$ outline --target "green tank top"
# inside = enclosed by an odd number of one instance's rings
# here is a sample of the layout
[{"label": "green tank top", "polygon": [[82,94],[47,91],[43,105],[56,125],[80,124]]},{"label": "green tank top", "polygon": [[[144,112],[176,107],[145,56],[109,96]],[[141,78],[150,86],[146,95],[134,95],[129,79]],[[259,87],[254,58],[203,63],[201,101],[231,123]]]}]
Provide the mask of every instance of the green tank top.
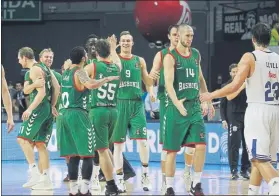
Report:
[{"label": "green tank top", "polygon": [[81,68],[77,67],[74,67],[74,68],[66,70],[64,72],[62,76],[61,89],[61,95],[62,105],[63,109],[74,108],[79,108],[88,111],[88,98],[89,90],[85,88],[83,91],[79,91],[75,86],[74,75],[77,70]]},{"label": "green tank top", "polygon": [[161,64],[160,73],[158,92],[157,97],[160,101],[161,100],[165,98],[165,86],[164,73],[163,60],[166,55],[166,54],[170,52],[169,49],[170,48],[166,48],[160,51],[161,59]]},{"label": "green tank top", "polygon": [[[62,75],[54,70],[52,70],[53,73],[59,84],[60,85],[61,85]],[[57,101],[56,106],[57,111],[61,110],[59,109],[62,108],[61,95],[62,94],[60,94]]]},{"label": "green tank top", "polygon": [[140,61],[138,56],[133,55],[131,58],[124,58],[120,56],[121,61],[122,65],[122,69],[120,75],[120,81],[119,88],[117,96],[118,99],[141,99],[142,95],[143,95],[142,90],[142,79],[141,66]]},{"label": "green tank top", "polygon": [[[173,82],[174,89],[179,100],[185,98],[187,99],[185,100],[194,100],[198,99],[200,86],[199,77],[199,60],[200,56],[198,50],[194,48],[191,48],[191,54],[187,57],[183,56],[175,49],[170,52],[174,58],[175,59],[174,76],[174,84]],[[168,96],[167,101],[167,103],[172,104],[170,99]]]},{"label": "green tank top", "polygon": [[[40,67],[44,74],[45,78],[45,90],[46,94],[42,101],[42,102],[46,101],[51,102],[52,94],[52,88],[51,75],[50,70],[47,66],[42,63],[36,63],[32,66],[36,66]],[[29,96],[30,98],[30,102],[31,104],[34,100],[38,92],[35,88],[30,94]],[[30,85],[31,84],[34,82],[30,79],[30,71],[27,71],[25,75],[25,81],[28,81]]]},{"label": "green tank top", "polygon": [[[115,80],[104,84],[104,85],[96,89],[91,90],[91,98],[92,96],[91,108],[96,107],[103,106],[107,107],[105,106],[115,107],[116,105],[116,95],[119,85],[119,80]],[[101,79],[105,77],[113,76],[117,76],[121,73],[119,73],[119,69],[117,65],[106,62],[100,61],[96,62],[95,63],[95,79],[97,80]]]}]

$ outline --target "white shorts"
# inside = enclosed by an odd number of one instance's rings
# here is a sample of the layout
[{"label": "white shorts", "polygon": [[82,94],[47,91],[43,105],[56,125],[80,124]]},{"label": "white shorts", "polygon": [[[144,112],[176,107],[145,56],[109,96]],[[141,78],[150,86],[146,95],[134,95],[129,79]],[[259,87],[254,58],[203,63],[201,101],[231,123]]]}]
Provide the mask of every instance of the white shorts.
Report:
[{"label": "white shorts", "polygon": [[279,105],[271,105],[255,103],[249,103],[245,115],[245,123],[244,136],[246,141],[248,154],[250,160],[253,159],[271,161],[277,161],[277,152],[279,145]]}]

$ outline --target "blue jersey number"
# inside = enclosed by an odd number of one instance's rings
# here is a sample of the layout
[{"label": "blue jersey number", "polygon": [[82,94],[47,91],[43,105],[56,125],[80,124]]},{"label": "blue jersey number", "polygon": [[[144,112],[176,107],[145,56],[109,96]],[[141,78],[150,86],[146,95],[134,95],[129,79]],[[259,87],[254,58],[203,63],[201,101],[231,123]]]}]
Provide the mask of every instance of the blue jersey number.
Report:
[{"label": "blue jersey number", "polygon": [[275,100],[273,99],[278,100],[279,98],[279,82],[276,82],[272,84],[269,80],[265,85],[266,90],[265,93],[265,100],[266,102],[273,101]]}]

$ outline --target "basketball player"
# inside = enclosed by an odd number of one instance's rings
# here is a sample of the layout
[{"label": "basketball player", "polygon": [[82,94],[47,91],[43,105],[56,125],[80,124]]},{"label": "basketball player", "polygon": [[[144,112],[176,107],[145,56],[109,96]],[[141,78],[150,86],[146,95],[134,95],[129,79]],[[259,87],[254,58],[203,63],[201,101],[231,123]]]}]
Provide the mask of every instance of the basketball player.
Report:
[{"label": "basketball player", "polygon": [[[91,108],[89,114],[90,119],[93,125],[93,128],[97,136],[96,142],[95,151],[98,151],[100,163],[100,165],[104,174],[107,184],[106,194],[118,194],[118,190],[113,177],[113,168],[112,155],[109,149],[109,141],[111,137],[116,121],[118,113],[116,107],[116,98],[117,90],[119,85],[119,81],[112,81],[105,84],[97,89],[91,90]],[[117,41],[114,35],[108,38],[109,41],[101,39],[97,41],[95,47],[98,61],[93,62],[92,64],[88,64],[85,68],[89,76],[93,79],[101,79],[108,76],[118,76],[121,70],[121,62],[116,52],[116,45]],[[94,179],[98,178],[97,174]],[[94,167],[93,170],[94,173]]]},{"label": "basketball player", "polygon": [[238,64],[238,71],[232,82],[221,89],[210,93],[201,94],[200,101],[205,101],[226,96],[238,90],[246,80],[246,89],[248,108],[247,106],[245,117],[245,125],[244,136],[246,141],[249,157],[252,162],[252,167],[250,179],[250,183],[248,193],[250,195],[255,195],[259,194],[259,189],[261,184],[262,178],[268,183],[269,189],[269,195],[275,195],[279,194],[279,174],[273,167],[270,161],[276,161],[276,155],[279,144],[279,59],[279,55],[267,49],[271,35],[271,30],[267,24],[259,23],[252,30],[252,40],[255,50],[251,53],[245,53]]},{"label": "basketball player", "polygon": [[[148,90],[153,84],[153,79],[148,76],[145,60],[141,57],[132,54],[133,38],[131,34],[127,31],[123,31],[120,35],[120,57],[122,66],[120,86],[119,86],[117,98],[118,118],[113,133],[112,140],[114,143],[114,162],[117,175],[119,192],[126,192],[126,188],[123,173],[123,158],[122,154],[124,150],[128,125],[130,125],[129,135],[131,139],[137,140],[137,145],[139,145],[142,168],[142,179],[141,181],[144,192],[151,189],[151,185],[148,174],[149,150],[149,146],[147,142],[146,117],[145,118],[144,107],[141,97],[142,97],[142,84],[141,79],[146,84]],[[150,91],[153,95],[154,98],[154,93]]]},{"label": "basketball player", "polygon": [[164,65],[165,86],[167,93],[166,101],[167,105],[165,116],[165,137],[163,146],[164,150],[168,152],[166,162],[166,178],[167,188],[166,195],[173,195],[176,154],[180,150],[181,146],[188,146],[195,147],[195,154],[193,163],[194,167],[193,181],[192,181],[190,193],[193,195],[203,195],[203,191],[201,187],[201,177],[205,159],[206,148],[205,137],[205,128],[200,103],[198,99],[199,91],[203,92],[207,92],[206,84],[202,72],[200,64],[201,57],[199,51],[191,46],[194,34],[193,30],[190,26],[183,24],[178,28],[179,40],[177,47],[164,57]]},{"label": "basketball player", "polygon": [[10,94],[8,88],[7,82],[5,76],[5,72],[3,66],[4,65],[1,65],[1,69],[2,87],[2,96],[3,102],[7,115],[7,123],[8,133],[13,130],[14,126],[13,116],[12,109],[12,103]]},{"label": "basketball player", "polygon": [[[27,72],[25,76],[25,81],[31,83],[35,81],[39,78],[44,78],[45,82],[45,85],[39,88],[34,89],[30,95],[30,101],[31,103],[27,110],[23,113],[22,118],[23,122],[20,130],[18,136],[17,140],[23,151],[29,164],[30,174],[31,172],[31,177],[28,182],[23,185],[23,187],[32,187],[32,189],[37,190],[44,189],[42,190],[54,189],[49,175],[49,161],[48,152],[45,143],[47,143],[49,139],[47,135],[48,128],[52,122],[52,113],[57,114],[55,107],[59,94],[59,85],[55,77],[51,71],[43,63],[39,64],[35,61],[33,49],[26,47],[19,49],[18,57],[19,61],[23,68],[29,68],[31,72]],[[41,166],[43,171],[40,176],[35,162],[34,153],[32,143],[33,145],[33,141],[38,150],[40,159]]]},{"label": "basketball player", "polygon": [[[82,194],[89,194],[89,184],[92,173],[93,162],[92,157],[94,156],[95,136],[98,137],[95,133],[87,113],[88,89],[97,88],[108,82],[119,78],[114,76],[104,78],[100,80],[93,80],[89,78],[83,67],[87,60],[87,53],[83,47],[74,47],[70,54],[70,59],[72,63],[68,69],[63,72],[61,87],[63,109],[60,118],[60,122],[57,127],[61,133],[60,146],[60,153],[61,157],[70,157],[69,166],[70,194],[75,195],[79,193]],[[80,158],[83,158],[82,173],[82,181],[80,190],[77,182],[78,176],[78,170]]]}]

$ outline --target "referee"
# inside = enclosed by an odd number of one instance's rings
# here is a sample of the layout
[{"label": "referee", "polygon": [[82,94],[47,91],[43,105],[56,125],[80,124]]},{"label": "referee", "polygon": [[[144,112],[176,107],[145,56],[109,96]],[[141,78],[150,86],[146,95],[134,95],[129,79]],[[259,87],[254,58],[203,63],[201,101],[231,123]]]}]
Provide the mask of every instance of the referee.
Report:
[{"label": "referee", "polygon": [[[231,179],[236,180],[239,178],[238,171],[239,154],[240,144],[242,143],[241,169],[240,175],[245,179],[249,179],[248,169],[250,168],[250,164],[247,151],[246,146],[244,135],[244,116],[247,105],[246,100],[247,99],[245,89],[245,82],[238,91],[229,95],[221,100],[221,105],[220,110],[223,128],[229,131],[228,138],[228,155],[230,168],[232,176]],[[237,64],[231,64],[229,68],[231,79],[226,83],[222,85],[224,86],[232,81],[235,76],[237,72]]]}]

